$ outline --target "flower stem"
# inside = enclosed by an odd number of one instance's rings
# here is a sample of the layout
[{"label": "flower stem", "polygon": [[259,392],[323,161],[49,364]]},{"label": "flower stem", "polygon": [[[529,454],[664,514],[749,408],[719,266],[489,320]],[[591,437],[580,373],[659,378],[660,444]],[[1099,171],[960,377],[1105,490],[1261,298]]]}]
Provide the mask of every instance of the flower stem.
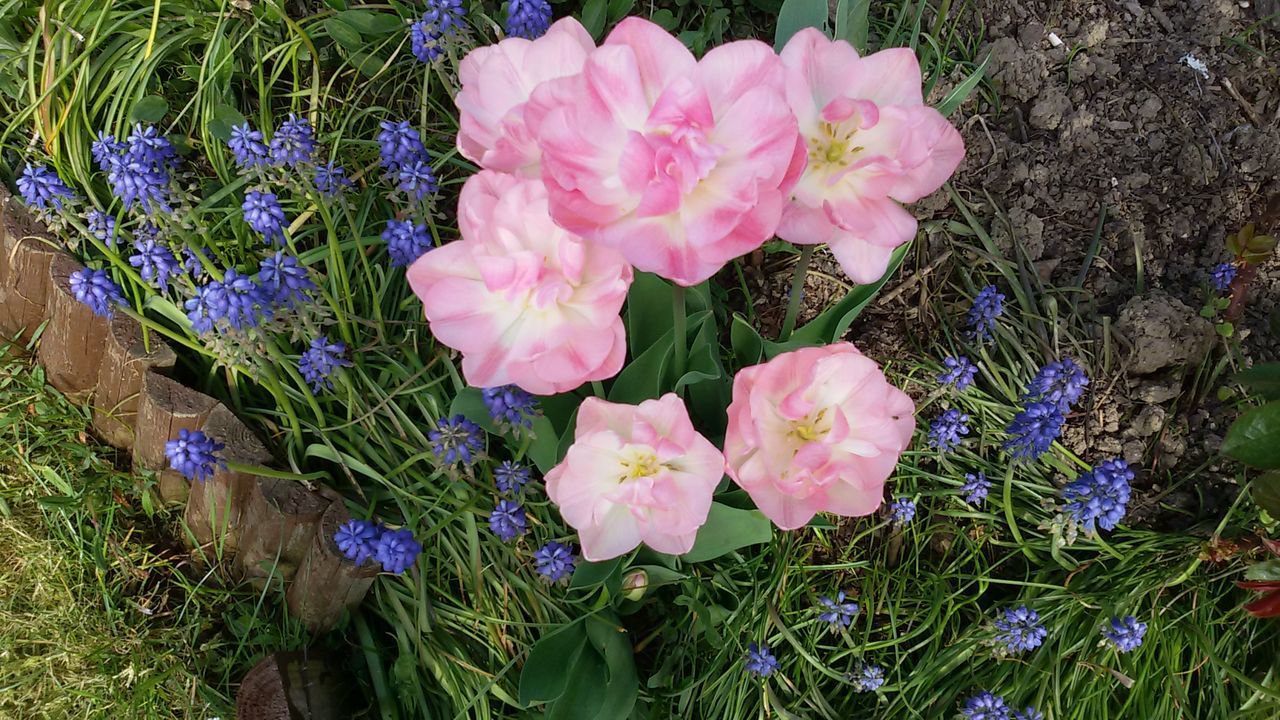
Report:
[{"label": "flower stem", "polygon": [[795,327],[803,295],[804,284],[815,247],[815,245],[804,245],[793,272],[787,308],[778,341],[783,342],[789,339]]},{"label": "flower stem", "polygon": [[687,349],[686,309],[685,296],[686,290],[683,286],[674,285],[672,298],[673,314],[674,379],[677,383],[686,372],[688,347]]}]

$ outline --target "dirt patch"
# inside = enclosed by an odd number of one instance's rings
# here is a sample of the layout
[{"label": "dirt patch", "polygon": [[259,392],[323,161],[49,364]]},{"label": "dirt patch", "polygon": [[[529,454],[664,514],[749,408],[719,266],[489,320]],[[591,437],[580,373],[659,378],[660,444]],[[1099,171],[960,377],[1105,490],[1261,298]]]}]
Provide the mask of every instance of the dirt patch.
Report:
[{"label": "dirt patch", "polygon": [[[1201,307],[1208,270],[1228,258],[1223,239],[1260,213],[1268,197],[1280,192],[1280,74],[1276,65],[1278,37],[1258,21],[1258,8],[1229,0],[1162,0],[1142,3],[1095,0],[1024,1],[976,0],[974,20],[986,26],[991,78],[999,97],[999,107],[981,107],[964,127],[969,155],[955,183],[990,193],[998,207],[983,207],[986,214],[1006,213],[1012,231],[996,231],[997,239],[1010,248],[1015,242],[1058,285],[1072,284],[1089,253],[1098,217],[1105,207],[1107,221],[1086,281],[1100,312],[1113,314],[1142,287],[1162,289],[1191,307]],[[1274,262],[1260,272],[1245,328],[1258,332],[1266,329],[1266,314],[1280,298],[1280,270]],[[1274,355],[1277,343],[1271,338],[1251,346],[1258,353]]]}]

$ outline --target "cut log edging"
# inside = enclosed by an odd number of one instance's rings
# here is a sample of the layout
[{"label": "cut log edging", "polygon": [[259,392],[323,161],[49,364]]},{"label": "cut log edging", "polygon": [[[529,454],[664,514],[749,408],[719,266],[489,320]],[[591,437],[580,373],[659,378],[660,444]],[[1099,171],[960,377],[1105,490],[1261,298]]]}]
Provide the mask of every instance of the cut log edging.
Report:
[{"label": "cut log edging", "polygon": [[[0,334],[27,344],[39,333],[35,356],[50,384],[78,404],[92,406],[92,430],[108,445],[131,452],[134,467],[158,473],[158,494],[163,502],[186,503],[184,511],[192,549],[208,561],[225,560],[232,573],[261,587],[274,582],[284,594],[290,612],[315,632],[325,631],[363,600],[377,569],[353,564],[339,553],[331,535],[348,516],[340,495],[329,488],[308,489],[296,482],[252,474],[246,467],[268,467],[273,457],[251,429],[215,398],[183,385],[163,373],[176,365],[175,351],[153,334],[146,341],[139,321],[118,311],[111,319],[98,316],[73,297],[68,278],[83,265],[58,248],[51,233],[0,184]],[[164,445],[182,430],[200,430],[226,445],[221,456],[235,468],[219,467],[208,481],[192,483],[168,466]]]}]

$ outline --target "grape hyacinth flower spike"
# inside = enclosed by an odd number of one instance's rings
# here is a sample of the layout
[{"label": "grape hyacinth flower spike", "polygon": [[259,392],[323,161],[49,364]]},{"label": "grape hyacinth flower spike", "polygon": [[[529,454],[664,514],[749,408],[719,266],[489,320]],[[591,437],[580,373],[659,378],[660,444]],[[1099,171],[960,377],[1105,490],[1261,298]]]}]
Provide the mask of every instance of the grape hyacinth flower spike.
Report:
[{"label": "grape hyacinth flower spike", "polygon": [[113,316],[113,306],[125,304],[121,288],[112,281],[105,270],[93,270],[82,268],[72,273],[69,278],[70,290],[76,299],[87,306],[97,315],[109,318]]},{"label": "grape hyacinth flower spike", "polygon": [[436,430],[431,431],[428,435],[432,450],[442,465],[451,466],[459,463],[466,467],[472,465],[484,451],[484,434],[480,427],[462,415],[458,414],[438,422]]},{"label": "grape hyacinth flower spike", "polygon": [[491,531],[504,542],[510,542],[529,530],[525,509],[513,500],[501,499],[489,516],[488,521]]},{"label": "grape hyacinth flower spike", "polygon": [[976,474],[965,474],[965,482],[959,490],[964,496],[965,502],[971,505],[978,505],[984,502],[988,494],[991,487],[991,481],[986,478],[985,473],[980,471]]},{"label": "grape hyacinth flower spike", "polygon": [[496,487],[501,493],[511,495],[518,494],[531,478],[531,472],[528,466],[509,460],[505,460],[496,467],[493,472]]},{"label": "grape hyacinth flower spike", "polygon": [[928,435],[928,441],[930,446],[945,452],[952,450],[960,445],[963,437],[967,436],[969,432],[968,422],[969,416],[957,409],[953,408],[945,411],[932,422]]},{"label": "grape hyacinth flower spike", "polygon": [[423,547],[414,539],[412,531],[405,528],[396,530],[383,530],[378,538],[374,553],[375,559],[383,566],[383,570],[397,575],[402,573],[414,564]]},{"label": "grape hyacinth flower spike", "polygon": [[1047,632],[1037,612],[1023,605],[1016,608],[1005,610],[1002,617],[993,622],[997,633],[994,641],[1003,646],[1002,650],[1009,654],[1017,654],[1033,650],[1041,645],[1047,636]]},{"label": "grape hyacinth flower spike", "polygon": [[504,25],[505,34],[509,37],[516,37],[534,40],[546,33],[550,25],[552,10],[547,0],[509,0],[507,4],[507,16]]},{"label": "grape hyacinth flower spike", "polygon": [[1138,621],[1135,616],[1113,617],[1107,625],[1103,627],[1102,633],[1105,639],[1120,653],[1128,653],[1140,647],[1147,630],[1147,625]]},{"label": "grape hyacinth flower spike", "polygon": [[360,565],[374,556],[383,528],[375,523],[357,519],[352,519],[343,524],[335,533],[334,540],[339,549],[347,558]]},{"label": "grape hyacinth flower spike", "polygon": [[745,662],[745,667],[748,672],[758,677],[767,677],[771,675],[778,669],[780,665],[776,657],[772,654],[768,645],[751,642],[748,646]]},{"label": "grape hyacinth flower spike", "polygon": [[981,342],[991,339],[998,318],[1003,314],[1005,297],[993,284],[983,288],[974,299],[973,303],[966,316],[970,336]]},{"label": "grape hyacinth flower spike", "polygon": [[1123,459],[1112,459],[1101,462],[1063,487],[1061,493],[1064,504],[1063,509],[1071,521],[1081,527],[1088,536],[1094,534],[1098,528],[1113,530],[1126,513],[1131,493],[1130,483],[1136,476]]},{"label": "grape hyacinth flower spike", "polygon": [[938,375],[936,379],[939,383],[952,386],[958,391],[962,391],[968,388],[973,382],[978,368],[965,356],[952,357],[950,356],[944,359],[944,372]]},{"label": "grape hyacinth flower spike", "polygon": [[351,362],[345,358],[346,348],[345,343],[330,341],[325,334],[313,339],[308,349],[300,356],[298,366],[300,373],[308,384],[313,394],[318,394],[324,390],[333,388],[332,375],[337,368],[353,366]]},{"label": "grape hyacinth flower spike", "polygon": [[537,572],[551,583],[556,583],[569,578],[575,570],[575,563],[573,547],[552,540],[533,553]]},{"label": "grape hyacinth flower spike", "polygon": [[823,596],[819,598],[821,611],[818,618],[832,627],[833,630],[849,626],[854,618],[860,611],[860,607],[857,602],[847,601],[847,594],[843,591],[839,591],[835,598]]},{"label": "grape hyacinth flower spike", "polygon": [[217,467],[224,464],[218,454],[224,449],[224,445],[210,437],[200,430],[192,431],[184,428],[180,430],[177,437],[168,441],[165,448],[165,453],[171,467],[189,480],[203,482],[212,477]]},{"label": "grape hyacinth flower spike", "polygon": [[45,166],[34,166],[28,163],[16,183],[24,202],[29,206],[39,209],[52,209],[62,210],[64,201],[74,199],[74,193],[60,178],[54,171]]},{"label": "grape hyacinth flower spike", "polygon": [[1210,275],[1210,282],[1214,289],[1219,292],[1224,292],[1228,290],[1234,280],[1237,273],[1237,269],[1233,263],[1222,263],[1214,267]]},{"label": "grape hyacinth flower spike", "polygon": [[885,684],[885,671],[882,666],[865,663],[860,663],[854,671],[850,673],[849,678],[856,692],[864,693],[876,691]]}]

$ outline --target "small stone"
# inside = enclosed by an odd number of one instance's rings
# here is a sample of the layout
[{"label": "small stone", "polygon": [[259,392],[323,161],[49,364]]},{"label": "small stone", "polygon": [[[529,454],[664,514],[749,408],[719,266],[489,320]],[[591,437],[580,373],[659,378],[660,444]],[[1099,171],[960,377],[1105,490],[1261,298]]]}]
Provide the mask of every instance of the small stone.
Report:
[{"label": "small stone", "polygon": [[1164,426],[1167,414],[1163,407],[1156,405],[1147,405],[1140,412],[1130,428],[1137,437],[1147,438],[1161,431]]},{"label": "small stone", "polygon": [[1123,306],[1115,328],[1132,343],[1132,353],[1126,371],[1132,375],[1147,375],[1162,369],[1179,365],[1195,365],[1203,360],[1213,345],[1215,336],[1213,325],[1194,310],[1163,291],[1154,290],[1144,295],[1133,298]]}]

